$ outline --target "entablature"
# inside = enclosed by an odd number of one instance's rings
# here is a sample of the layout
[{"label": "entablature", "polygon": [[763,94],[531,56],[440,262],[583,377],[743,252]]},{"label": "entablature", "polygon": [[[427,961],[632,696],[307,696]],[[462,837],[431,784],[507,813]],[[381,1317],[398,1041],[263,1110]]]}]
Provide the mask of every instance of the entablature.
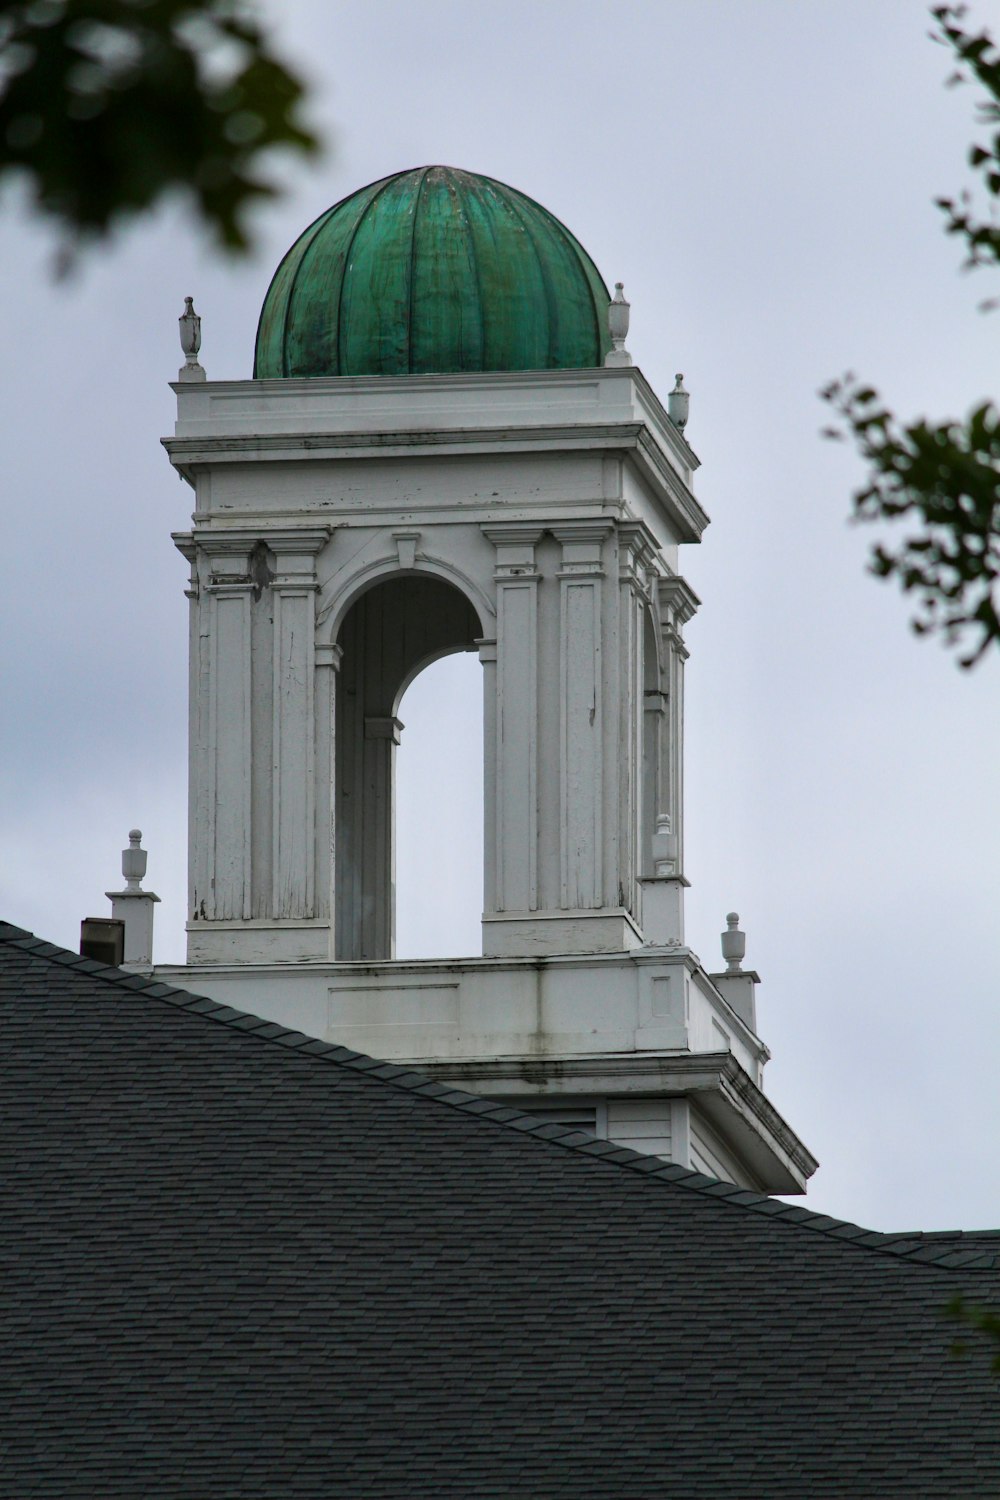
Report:
[{"label": "entablature", "polygon": [[638,371],[633,369],[519,372],[480,376],[344,377],[309,380],[178,383],[178,419],[174,436],[163,440],[175,468],[194,486],[200,471],[221,466],[325,461],[331,463],[452,458],[459,455],[480,460],[509,454],[531,457],[596,453],[617,458],[636,470],[666,515],[678,541],[698,541],[709,520],[690,489],[697,459]]}]

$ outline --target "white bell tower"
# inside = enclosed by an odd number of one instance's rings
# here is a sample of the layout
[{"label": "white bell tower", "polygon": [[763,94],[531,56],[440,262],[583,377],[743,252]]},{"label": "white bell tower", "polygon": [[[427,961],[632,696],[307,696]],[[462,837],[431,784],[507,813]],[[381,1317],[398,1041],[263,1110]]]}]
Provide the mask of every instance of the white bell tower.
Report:
[{"label": "white bell tower", "polygon": [[[398,1063],[751,1186],[799,1192],[816,1163],[760,1091],[766,1049],[755,1033],[754,974],[737,966],[711,977],[686,945],[683,922],[683,628],[699,602],[679,573],[679,547],[699,540],[708,519],[692,493],[696,459],[683,434],[688,402],[679,377],[666,411],[625,350],[629,306],[586,270],[585,295],[559,288],[581,272],[549,251],[534,316],[524,290],[530,268],[498,281],[494,309],[477,224],[492,212],[491,243],[505,230],[498,183],[428,168],[362,190],[317,223],[348,223],[329,261],[341,275],[334,353],[317,354],[317,297],[329,297],[330,277],[298,253],[311,228],[279,268],[262,316],[255,380],[205,380],[190,302],[182,326],[185,353],[170,460],[197,493],[192,531],[174,538],[191,565],[190,900],[187,967],[158,971],[175,982],[294,1027]],[[485,855],[481,957],[402,962],[394,957],[394,767],[400,741],[399,703],[409,683],[431,660],[456,650],[477,651],[483,668]],[[384,292],[405,194],[439,237],[437,260],[448,269],[462,234],[475,248],[480,350],[468,355],[468,282],[440,289],[434,257],[411,250],[405,311]],[[544,262],[540,207],[504,188],[520,217],[523,245]],[[399,340],[386,350],[386,306],[366,332],[379,296],[408,324],[408,369],[398,372]],[[596,339],[589,361],[555,364],[573,318]],[[518,367],[518,337],[535,338],[543,311],[549,320],[547,365]],[[368,251],[367,302],[351,279]],[[493,322],[508,343],[489,356]]]},{"label": "white bell tower", "polygon": [[483,954],[494,957],[625,952],[649,943],[682,944],[682,628],[698,601],[675,569],[678,543],[697,540],[707,520],[689,489],[695,457],[635,368],[491,375],[178,384],[180,416],[170,458],[200,491],[194,530],[175,539],[192,565],[191,810],[189,960],[196,963],[393,958],[393,770],[402,693],[424,665],[451,650],[477,650],[482,661],[486,742]]}]

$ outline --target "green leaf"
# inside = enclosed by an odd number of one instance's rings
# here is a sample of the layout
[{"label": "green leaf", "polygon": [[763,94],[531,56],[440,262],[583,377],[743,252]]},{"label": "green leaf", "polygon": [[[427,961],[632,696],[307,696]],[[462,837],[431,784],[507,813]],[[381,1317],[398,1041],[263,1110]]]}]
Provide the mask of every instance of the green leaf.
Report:
[{"label": "green leaf", "polygon": [[147,210],[167,193],[181,191],[220,246],[236,252],[249,248],[248,211],[256,201],[277,195],[281,179],[265,173],[275,148],[307,157],[318,150],[318,141],[303,117],[304,91],[300,80],[271,49],[270,41],[242,0],[0,0],[4,46],[19,58],[18,70],[5,72],[0,90],[0,175],[16,170],[27,175],[37,209],[56,223],[71,256],[79,245],[110,235],[130,217]]}]

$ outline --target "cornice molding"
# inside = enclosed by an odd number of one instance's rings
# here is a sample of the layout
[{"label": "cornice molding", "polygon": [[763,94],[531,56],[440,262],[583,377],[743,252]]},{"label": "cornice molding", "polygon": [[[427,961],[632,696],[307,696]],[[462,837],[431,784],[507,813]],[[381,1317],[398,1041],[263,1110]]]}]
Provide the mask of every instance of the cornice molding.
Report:
[{"label": "cornice molding", "polygon": [[657,589],[661,606],[669,616],[671,625],[680,630],[693,617],[702,602],[683,576],[674,574],[658,577]]},{"label": "cornice molding", "polygon": [[245,463],[249,461],[300,461],[327,458],[332,460],[445,456],[459,451],[473,456],[578,451],[617,452],[639,467],[665,509],[681,541],[697,542],[710,520],[679,473],[675,469],[643,420],[617,422],[559,423],[532,426],[394,429],[365,432],[303,432],[171,437],[160,439],[174,466],[194,486],[198,469],[221,463]]},{"label": "cornice molding", "polygon": [[644,1092],[670,1096],[712,1095],[763,1143],[765,1149],[805,1181],[817,1168],[819,1163],[730,1052],[709,1053],[661,1053],[605,1054],[588,1057],[517,1057],[429,1062],[422,1059],[418,1068],[428,1076],[489,1095],[505,1092],[504,1085],[514,1085],[553,1100],[568,1094],[640,1094]]}]

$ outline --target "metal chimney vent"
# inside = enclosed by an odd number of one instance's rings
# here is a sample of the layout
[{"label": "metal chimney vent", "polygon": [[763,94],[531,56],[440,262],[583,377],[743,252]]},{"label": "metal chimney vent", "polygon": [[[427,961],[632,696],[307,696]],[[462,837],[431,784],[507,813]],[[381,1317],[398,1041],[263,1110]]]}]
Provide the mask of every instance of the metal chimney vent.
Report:
[{"label": "metal chimney vent", "polygon": [[82,956],[116,967],[121,966],[124,957],[125,923],[121,919],[94,917],[82,919],[79,951]]}]

